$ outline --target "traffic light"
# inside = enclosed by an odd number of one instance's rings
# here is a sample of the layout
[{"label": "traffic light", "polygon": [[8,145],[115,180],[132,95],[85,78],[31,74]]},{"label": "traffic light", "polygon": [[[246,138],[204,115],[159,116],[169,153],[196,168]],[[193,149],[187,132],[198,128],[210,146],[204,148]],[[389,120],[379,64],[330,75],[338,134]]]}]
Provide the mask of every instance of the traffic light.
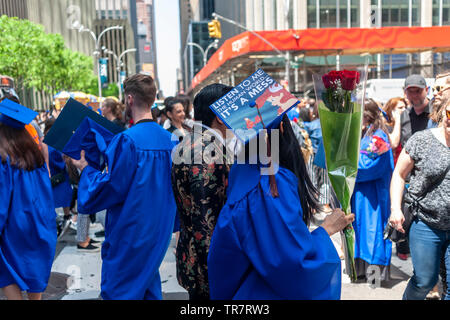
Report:
[{"label": "traffic light", "polygon": [[209,36],[212,38],[215,38],[220,39],[221,37],[221,27],[220,23],[216,18],[208,23]]}]

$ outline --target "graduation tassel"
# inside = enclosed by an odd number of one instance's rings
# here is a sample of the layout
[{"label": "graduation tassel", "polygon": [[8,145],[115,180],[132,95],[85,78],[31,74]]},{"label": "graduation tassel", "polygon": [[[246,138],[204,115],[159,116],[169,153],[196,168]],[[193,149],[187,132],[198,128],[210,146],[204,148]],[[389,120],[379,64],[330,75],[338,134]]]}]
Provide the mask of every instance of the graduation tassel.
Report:
[{"label": "graduation tassel", "polygon": [[[269,175],[269,181],[271,193],[274,198],[280,197],[279,196],[279,194],[277,186],[276,179],[274,174],[270,174],[272,175]],[[271,149],[270,141],[268,135],[267,136],[267,152],[269,157],[271,157]],[[269,166],[270,167],[272,167],[272,161],[270,161]],[[273,168],[269,169],[272,170],[273,170]]]},{"label": "graduation tassel", "polygon": [[[271,146],[267,128],[266,127],[263,121],[262,115],[261,115],[260,111],[255,102],[251,102],[253,103],[250,103],[250,107],[254,107],[256,106],[257,111],[264,129],[266,130],[267,151],[268,156],[271,160]],[[269,181],[270,189],[272,197],[276,198],[279,197],[279,194],[275,176],[273,173],[269,175]],[[272,165],[272,161],[269,162],[269,167],[271,171],[273,170]]]}]

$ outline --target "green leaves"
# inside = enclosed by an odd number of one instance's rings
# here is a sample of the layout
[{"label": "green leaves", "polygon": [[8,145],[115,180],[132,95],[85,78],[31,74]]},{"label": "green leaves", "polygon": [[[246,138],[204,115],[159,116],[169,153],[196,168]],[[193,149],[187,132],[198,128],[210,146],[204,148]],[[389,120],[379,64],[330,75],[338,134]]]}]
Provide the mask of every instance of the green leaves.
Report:
[{"label": "green leaves", "polygon": [[14,78],[19,90],[24,87],[30,88],[32,87],[50,94],[63,90],[74,91],[82,91],[90,86],[96,78],[93,72],[93,58],[66,48],[62,35],[45,33],[43,26],[31,22],[27,20],[21,20],[15,17],[11,18],[3,14],[0,18],[0,73]]}]

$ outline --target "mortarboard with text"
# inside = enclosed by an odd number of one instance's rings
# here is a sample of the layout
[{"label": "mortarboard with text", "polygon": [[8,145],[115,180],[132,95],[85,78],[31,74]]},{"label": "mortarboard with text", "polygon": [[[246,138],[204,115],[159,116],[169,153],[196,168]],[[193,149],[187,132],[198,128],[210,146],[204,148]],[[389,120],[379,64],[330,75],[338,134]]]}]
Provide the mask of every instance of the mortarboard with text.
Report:
[{"label": "mortarboard with text", "polygon": [[210,106],[212,110],[225,124],[228,128],[233,130],[236,136],[245,143],[257,136],[260,130],[265,129],[272,129],[278,127],[285,113],[287,112],[299,103],[298,99],[289,92],[261,69],[259,69],[239,84],[233,89]]}]

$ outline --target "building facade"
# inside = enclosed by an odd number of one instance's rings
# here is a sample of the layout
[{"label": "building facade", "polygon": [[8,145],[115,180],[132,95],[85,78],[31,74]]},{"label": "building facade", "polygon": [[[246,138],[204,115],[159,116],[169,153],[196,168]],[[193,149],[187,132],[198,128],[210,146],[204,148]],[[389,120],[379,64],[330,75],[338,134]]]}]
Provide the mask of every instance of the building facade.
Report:
[{"label": "building facade", "polygon": [[155,21],[154,0],[137,0],[138,38],[140,51],[139,52],[140,70],[147,72],[159,83],[157,77],[158,73],[157,66],[157,60],[155,34]]},{"label": "building facade", "polygon": [[[120,57],[123,52],[129,49],[136,48],[136,52],[131,53],[124,55],[120,62],[124,64],[119,69],[127,74],[132,74],[138,71],[139,61],[139,52],[137,32],[136,0],[95,0],[95,11],[96,17],[93,30],[96,35],[100,35],[106,28],[114,26],[122,26],[123,30],[111,30],[105,33],[100,40],[100,47],[106,49],[101,52],[101,58],[108,58],[108,66],[107,70],[108,76],[108,83],[118,83],[120,80],[117,57]],[[114,54],[108,53],[112,51]]]},{"label": "building facade", "polygon": [[[412,28],[417,27],[421,28],[445,26],[450,25],[450,0],[245,0],[236,2],[232,1],[215,1],[215,9],[217,13],[242,25],[248,30],[252,31],[289,30],[299,30],[356,29],[380,29],[392,27]],[[403,78],[412,73],[419,73],[429,79],[450,68],[450,55],[442,50],[428,51],[416,49],[409,52],[391,51],[387,48],[384,52],[373,54],[367,53],[370,57],[370,78]],[[321,71],[320,68],[342,67],[351,66],[352,62],[360,64],[361,56],[340,56],[335,53],[318,57],[304,57],[300,54],[292,55],[290,82],[296,82],[295,86],[291,87],[294,91],[302,89],[301,79],[309,79],[312,71]],[[267,70],[273,68],[273,75],[279,79],[283,79],[285,58],[275,59],[277,53],[273,52],[271,57],[254,59],[254,66],[247,70],[242,70],[242,76],[247,75],[258,66],[267,66]],[[234,69],[214,72],[216,81],[222,81],[231,84],[240,79],[239,70],[235,73]],[[227,22],[221,21],[223,37],[221,43],[246,31]],[[186,79],[187,88],[191,87],[192,79]],[[298,64],[307,64],[305,69],[299,68]],[[243,65],[237,61],[235,65]]]},{"label": "building facade", "polygon": [[208,27],[208,23],[211,19],[212,12],[215,12],[215,0],[179,0],[180,16],[181,68],[178,83],[178,91],[184,92],[184,88],[194,76],[198,72],[204,67],[204,55],[210,58],[215,51],[215,47],[207,48],[215,41],[209,37]]}]

